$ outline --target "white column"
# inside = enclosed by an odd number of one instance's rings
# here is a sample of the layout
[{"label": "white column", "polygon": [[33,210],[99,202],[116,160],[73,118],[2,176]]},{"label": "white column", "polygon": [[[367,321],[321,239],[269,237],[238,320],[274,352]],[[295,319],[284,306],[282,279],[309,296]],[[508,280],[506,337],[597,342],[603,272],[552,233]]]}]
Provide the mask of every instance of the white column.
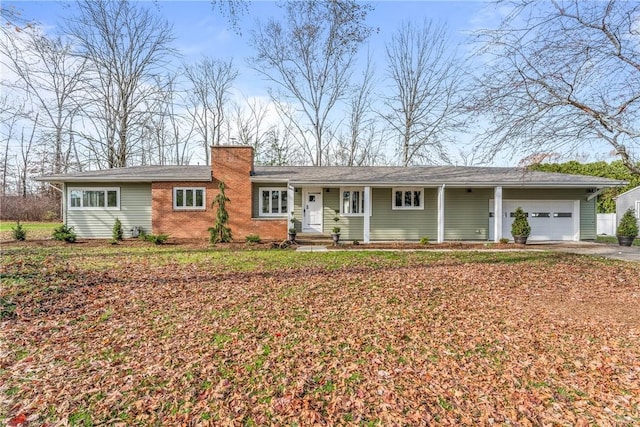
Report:
[{"label": "white column", "polygon": [[499,242],[502,237],[503,219],[503,211],[502,188],[503,187],[499,186],[494,188],[494,242]]},{"label": "white column", "polygon": [[295,190],[293,186],[289,184],[287,187],[287,207],[288,211],[287,216],[288,220],[287,229],[294,226],[295,225],[291,223],[291,219],[293,218],[294,206],[294,196]]},{"label": "white column", "polygon": [[370,209],[371,205],[370,201],[371,195],[371,187],[367,186],[364,189],[364,218],[363,243],[370,243],[370,217],[371,211]]},{"label": "white column", "polygon": [[445,201],[445,183],[442,186],[438,188],[437,209],[437,242],[440,243],[444,242],[445,220],[445,207],[444,209]]}]

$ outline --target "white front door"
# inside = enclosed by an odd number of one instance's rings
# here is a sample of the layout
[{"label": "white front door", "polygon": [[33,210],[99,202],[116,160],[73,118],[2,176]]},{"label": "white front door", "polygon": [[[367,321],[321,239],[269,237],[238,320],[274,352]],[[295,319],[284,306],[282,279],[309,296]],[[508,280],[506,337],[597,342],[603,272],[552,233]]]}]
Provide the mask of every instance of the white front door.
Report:
[{"label": "white front door", "polygon": [[303,189],[303,198],[302,203],[303,213],[302,232],[313,232],[322,233],[323,225],[323,212],[322,193],[322,189]]}]

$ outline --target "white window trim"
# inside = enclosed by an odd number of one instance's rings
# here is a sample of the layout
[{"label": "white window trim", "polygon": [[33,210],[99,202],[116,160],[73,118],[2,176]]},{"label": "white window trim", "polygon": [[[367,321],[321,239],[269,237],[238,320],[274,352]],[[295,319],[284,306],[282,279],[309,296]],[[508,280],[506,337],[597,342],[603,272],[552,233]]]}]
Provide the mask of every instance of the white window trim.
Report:
[{"label": "white window trim", "polygon": [[[67,209],[70,210],[120,210],[120,187],[67,187]],[[108,196],[106,193],[110,191],[116,191],[116,207],[83,207],[85,206],[75,207],[71,206],[71,192],[76,191],[84,192],[87,191],[101,191],[105,192],[105,204],[108,200]],[[84,197],[81,197],[81,204],[83,203]]]},{"label": "white window trim", "polygon": [[[396,187],[392,189],[392,193],[391,202],[392,210],[424,210],[424,205],[425,189],[421,187]],[[397,207],[395,204],[395,199],[396,191],[400,191],[404,192],[409,191],[413,192],[416,191],[420,191],[420,205],[416,207],[417,206],[407,206]],[[404,201],[404,195],[403,198]]]},{"label": "white window trim", "polygon": [[639,219],[640,219],[640,200],[639,200],[635,202],[635,210],[636,218]]},{"label": "white window trim", "polygon": [[[339,197],[340,211],[340,216],[349,217],[360,217],[364,216],[365,211],[364,200],[365,193],[364,191],[364,187],[340,187]],[[360,208],[361,212],[357,213],[345,213],[343,210],[343,191],[357,192],[356,191],[360,193],[360,204],[361,204]]]},{"label": "white window trim", "polygon": [[[192,211],[197,210],[206,210],[206,187],[174,187],[172,192],[173,202],[173,210],[190,210]],[[203,206],[176,206],[177,196],[177,190],[194,190],[194,195],[193,200],[195,205],[196,198],[195,195],[195,191],[202,190],[203,194]]]},{"label": "white window trim", "polygon": [[[290,205],[288,187],[260,187],[258,190],[258,213],[259,217],[288,217],[288,206]],[[280,191],[280,200],[281,200],[283,193],[287,195],[287,211],[282,212],[278,213],[272,213],[271,205],[269,206],[268,213],[263,213],[263,200],[262,195],[263,191],[269,191],[270,193],[274,191]],[[270,205],[272,199],[270,196]],[[280,202],[280,211],[282,207]]]}]

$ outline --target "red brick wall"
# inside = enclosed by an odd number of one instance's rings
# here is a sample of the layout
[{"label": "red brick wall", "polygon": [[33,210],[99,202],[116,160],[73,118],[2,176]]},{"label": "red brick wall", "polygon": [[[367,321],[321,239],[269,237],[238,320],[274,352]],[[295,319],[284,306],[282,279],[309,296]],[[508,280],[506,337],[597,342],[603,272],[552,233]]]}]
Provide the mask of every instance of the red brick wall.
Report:
[{"label": "red brick wall", "polygon": [[[213,182],[187,182],[180,181],[176,182],[156,182],[152,183],[152,229],[153,234],[166,234],[176,238],[209,238],[208,228],[213,226],[214,222],[214,212],[211,208],[211,203],[218,192],[217,183]],[[205,187],[206,195],[205,210],[173,210],[173,187]]]},{"label": "red brick wall", "polygon": [[215,181],[225,181],[225,194],[231,200],[226,204],[234,240],[243,240],[248,234],[256,234],[265,239],[277,239],[284,240],[287,236],[287,220],[268,220],[252,218],[252,185],[250,179],[250,175],[253,170],[253,163],[254,153],[252,147],[244,146],[213,146],[212,151],[212,173]]},{"label": "red brick wall", "polygon": [[[226,196],[231,200],[226,204],[233,240],[242,241],[248,234],[256,234],[267,240],[282,240],[286,238],[287,228],[287,220],[252,219],[252,186],[250,180],[250,174],[253,169],[253,148],[245,146],[213,146],[212,151],[212,164],[213,182],[157,182],[152,184],[152,225],[154,234],[167,234],[176,238],[201,238],[205,239],[209,237],[208,228],[213,226],[215,219],[215,208],[210,207],[218,191],[219,182],[224,180]],[[195,211],[173,210],[173,187],[206,187],[206,210]]]}]

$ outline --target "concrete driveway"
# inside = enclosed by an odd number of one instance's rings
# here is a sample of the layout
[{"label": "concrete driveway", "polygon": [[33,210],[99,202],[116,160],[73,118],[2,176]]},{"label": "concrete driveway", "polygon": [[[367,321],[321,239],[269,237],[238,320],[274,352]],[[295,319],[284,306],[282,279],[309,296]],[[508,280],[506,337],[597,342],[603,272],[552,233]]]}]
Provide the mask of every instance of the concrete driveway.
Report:
[{"label": "concrete driveway", "polygon": [[640,262],[640,247],[637,246],[627,247],[611,244],[607,244],[586,242],[574,242],[570,243],[562,242],[552,243],[547,242],[538,244],[529,242],[527,246],[538,246],[542,249],[554,251],[596,256],[607,258],[629,261]]}]

